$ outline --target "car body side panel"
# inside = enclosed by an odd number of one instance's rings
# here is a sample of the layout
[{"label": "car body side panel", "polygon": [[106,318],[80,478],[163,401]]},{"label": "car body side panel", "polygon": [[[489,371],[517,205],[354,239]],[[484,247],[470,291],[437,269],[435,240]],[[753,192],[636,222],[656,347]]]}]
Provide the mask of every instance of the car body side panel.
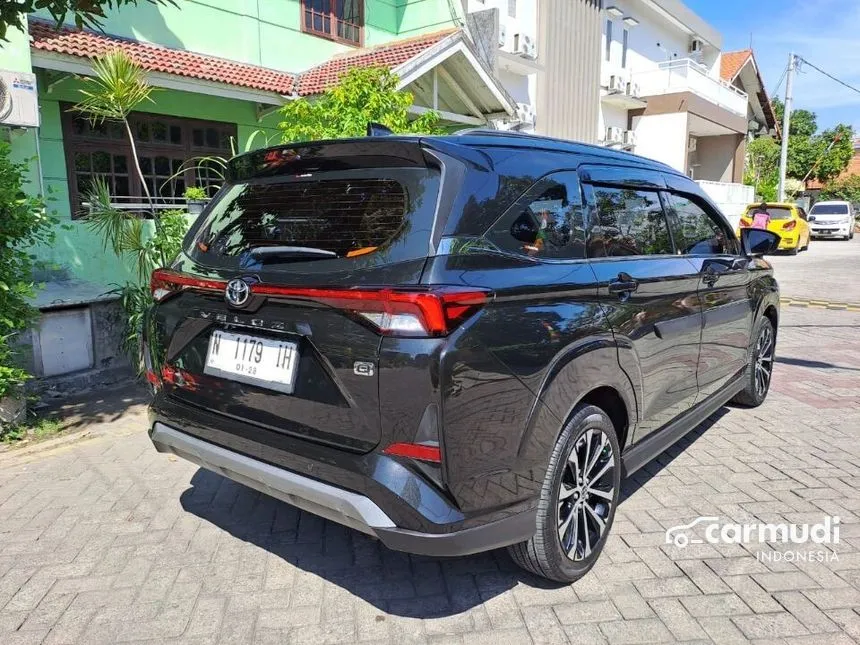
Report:
[{"label": "car body side panel", "polygon": [[477,507],[492,508],[538,495],[551,450],[570,411],[585,394],[596,387],[608,386],[618,390],[627,404],[629,419],[636,420],[635,394],[629,380],[617,370],[617,353],[614,338],[595,299],[594,273],[586,261],[537,262],[489,254],[440,256],[430,260],[424,280],[431,284],[459,284],[492,289],[495,299],[450,338],[441,358],[442,406],[446,483],[465,513]]}]

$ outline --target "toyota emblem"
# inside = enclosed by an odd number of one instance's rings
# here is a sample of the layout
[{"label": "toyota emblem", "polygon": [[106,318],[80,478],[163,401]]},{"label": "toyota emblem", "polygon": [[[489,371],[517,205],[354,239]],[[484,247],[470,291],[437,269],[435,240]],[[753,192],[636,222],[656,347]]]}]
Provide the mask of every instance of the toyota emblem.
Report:
[{"label": "toyota emblem", "polygon": [[231,306],[236,307],[240,307],[246,304],[249,299],[251,292],[249,285],[244,280],[238,279],[233,279],[228,282],[225,291],[225,301]]}]

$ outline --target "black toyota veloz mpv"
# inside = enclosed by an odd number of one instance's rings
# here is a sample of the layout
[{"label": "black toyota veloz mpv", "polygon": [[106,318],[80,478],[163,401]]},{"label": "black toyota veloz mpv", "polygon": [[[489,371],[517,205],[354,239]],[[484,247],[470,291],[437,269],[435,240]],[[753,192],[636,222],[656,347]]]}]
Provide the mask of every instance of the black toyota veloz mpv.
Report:
[{"label": "black toyota veloz mpv", "polygon": [[607,538],[619,500],[620,482],[729,401],[758,406],[769,389],[777,330],[778,290],[771,267],[761,256],[775,249],[779,237],[763,230],[744,230],[742,241],[696,183],[667,166],[626,153],[528,135],[477,131],[442,137],[376,137],[281,146],[241,155],[230,162],[227,183],[189,231],[180,257],[151,277],[154,300],[144,334],[147,374],[155,389],[150,434],[155,446],[316,514],[374,535],[391,549],[450,557],[508,546],[513,559],[534,573],[563,582],[579,578],[593,565]]}]

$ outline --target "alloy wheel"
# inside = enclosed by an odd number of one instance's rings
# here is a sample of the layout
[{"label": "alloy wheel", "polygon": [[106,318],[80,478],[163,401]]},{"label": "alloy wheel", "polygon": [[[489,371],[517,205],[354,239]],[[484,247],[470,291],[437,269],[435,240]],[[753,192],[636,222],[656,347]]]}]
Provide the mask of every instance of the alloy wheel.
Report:
[{"label": "alloy wheel", "polygon": [[614,493],[614,457],[612,445],[603,431],[598,429],[589,429],[582,434],[571,449],[560,484],[558,495],[557,522],[559,541],[568,558],[575,561],[582,561],[590,556],[605,532],[615,498]]},{"label": "alloy wheel", "polygon": [[774,338],[773,331],[770,325],[764,325],[757,341],[755,357],[755,384],[757,396],[763,398],[768,390],[773,367],[774,349]]}]

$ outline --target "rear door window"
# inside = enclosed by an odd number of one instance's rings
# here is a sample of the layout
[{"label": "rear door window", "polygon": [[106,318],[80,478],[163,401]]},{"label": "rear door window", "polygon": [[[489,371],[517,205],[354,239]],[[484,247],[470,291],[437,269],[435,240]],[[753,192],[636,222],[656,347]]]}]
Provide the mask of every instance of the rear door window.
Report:
[{"label": "rear door window", "polygon": [[187,251],[189,257],[207,266],[239,270],[287,270],[309,262],[328,262],[341,269],[354,262],[374,265],[390,263],[426,256],[432,230],[439,179],[434,169],[386,168],[324,173],[241,182],[226,187],[197,228]]},{"label": "rear door window", "polygon": [[578,177],[575,172],[559,172],[543,178],[536,183],[492,226],[484,237],[501,251],[545,259],[584,259],[584,247],[583,202]]},{"label": "rear door window", "polygon": [[658,191],[636,189],[594,186],[595,213],[589,228],[588,247],[588,255],[593,258],[647,255],[673,255],[673,247],[666,218]]}]

